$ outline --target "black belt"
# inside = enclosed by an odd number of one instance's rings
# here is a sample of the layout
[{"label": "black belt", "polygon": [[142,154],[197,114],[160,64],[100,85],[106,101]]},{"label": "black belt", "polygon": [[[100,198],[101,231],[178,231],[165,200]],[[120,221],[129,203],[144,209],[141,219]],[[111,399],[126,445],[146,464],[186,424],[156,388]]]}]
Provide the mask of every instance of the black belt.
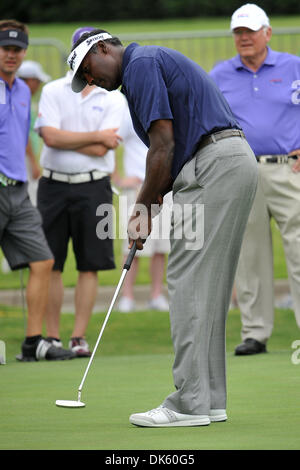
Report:
[{"label": "black belt", "polygon": [[219,131],[203,137],[200,142],[198,147],[197,150],[198,151],[209,145],[213,143],[215,143],[220,140],[232,137],[238,137],[245,138],[244,132],[238,129],[224,129],[226,130]]},{"label": "black belt", "polygon": [[290,159],[295,160],[299,159],[298,158],[297,155],[290,155],[283,154],[279,155],[261,155],[256,157],[258,162],[261,163],[275,163],[279,164],[288,163]]}]

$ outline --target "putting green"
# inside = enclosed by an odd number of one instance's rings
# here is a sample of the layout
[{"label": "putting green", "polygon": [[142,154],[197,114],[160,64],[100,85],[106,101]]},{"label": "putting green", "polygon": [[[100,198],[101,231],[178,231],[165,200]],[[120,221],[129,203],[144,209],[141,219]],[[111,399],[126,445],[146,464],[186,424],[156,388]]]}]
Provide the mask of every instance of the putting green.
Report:
[{"label": "putting green", "polygon": [[[299,393],[300,387],[300,364],[292,364],[292,342],[300,338],[292,311],[276,311],[275,328],[268,347],[269,353],[250,357],[235,357],[232,352],[240,337],[240,317],[238,311],[230,312],[227,328],[228,421],[197,428],[139,428],[130,424],[128,418],[131,413],[143,411],[156,407],[174,389],[171,369],[173,358],[169,337],[168,315],[157,312],[136,313],[128,315],[113,313],[85,382],[81,398],[86,406],[82,408],[63,408],[55,405],[56,400],[77,400],[77,391],[88,363],[87,359],[53,362],[18,363],[14,356],[18,353],[23,336],[21,312],[3,309],[0,318],[1,339],[5,340],[7,348],[7,364],[0,367],[1,398],[0,415],[0,449],[13,450],[142,450],[167,449],[171,450],[258,449],[300,449],[299,425],[300,421]],[[105,314],[94,314],[91,320],[87,337],[94,345]],[[73,315],[63,315],[61,322],[62,337],[65,345],[73,322]]]},{"label": "putting green", "polygon": [[96,357],[81,396],[87,407],[79,409],[60,408],[54,405],[57,399],[76,400],[77,390],[87,360],[78,360],[55,363],[12,363],[0,368],[1,382],[6,385],[1,390],[1,412],[0,449],[7,449],[162,449],[300,449],[299,429],[300,415],[299,399],[300,379],[300,367],[291,363],[289,352],[275,352],[255,357],[238,358],[229,353],[228,358],[228,412],[229,420],[225,423],[214,423],[207,427],[160,429],[142,429],[130,425],[128,418],[131,413],[146,410],[157,406],[173,388],[171,373],[172,355],[164,355]]}]

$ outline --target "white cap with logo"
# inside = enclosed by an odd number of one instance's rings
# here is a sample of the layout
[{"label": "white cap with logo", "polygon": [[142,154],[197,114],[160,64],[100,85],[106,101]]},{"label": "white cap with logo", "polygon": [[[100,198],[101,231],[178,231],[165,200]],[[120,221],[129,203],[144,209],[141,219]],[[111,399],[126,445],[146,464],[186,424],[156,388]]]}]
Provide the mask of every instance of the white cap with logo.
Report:
[{"label": "white cap with logo", "polygon": [[250,29],[254,31],[258,31],[260,29],[264,26],[270,26],[269,18],[268,17],[263,9],[254,4],[250,4],[248,3],[237,9],[233,14],[231,19],[231,23],[230,27],[232,32],[236,28],[240,27],[244,27]]},{"label": "white cap with logo", "polygon": [[72,84],[71,85],[73,91],[78,93],[88,84],[85,78],[79,74],[80,66],[83,60],[94,44],[100,41],[103,41],[107,39],[111,39],[113,37],[108,33],[100,33],[89,37],[79,44],[76,48],[72,50],[67,60],[69,66],[73,72]]}]

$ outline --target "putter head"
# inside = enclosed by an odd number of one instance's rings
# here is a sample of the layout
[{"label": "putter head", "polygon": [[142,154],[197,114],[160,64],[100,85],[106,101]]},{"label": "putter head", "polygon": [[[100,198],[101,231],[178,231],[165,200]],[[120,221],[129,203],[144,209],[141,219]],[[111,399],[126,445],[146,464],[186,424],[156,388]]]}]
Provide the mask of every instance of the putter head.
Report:
[{"label": "putter head", "polygon": [[77,401],[67,400],[56,400],[55,404],[57,405],[55,406],[70,408],[80,408],[85,407],[85,403],[82,402],[78,400]]}]

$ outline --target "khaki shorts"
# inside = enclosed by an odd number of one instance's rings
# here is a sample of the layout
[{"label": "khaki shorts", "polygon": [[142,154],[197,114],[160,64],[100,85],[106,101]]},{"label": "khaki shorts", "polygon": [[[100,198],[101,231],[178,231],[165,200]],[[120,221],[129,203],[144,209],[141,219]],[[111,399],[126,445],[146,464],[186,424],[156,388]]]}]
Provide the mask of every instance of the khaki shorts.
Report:
[{"label": "khaki shorts", "polygon": [[[170,242],[169,238],[172,207],[172,192],[169,192],[164,198],[164,202],[162,210],[157,216],[153,218],[152,223],[153,224],[151,233],[145,242],[143,250],[137,250],[136,256],[146,257],[150,257],[157,253],[168,254],[170,250]],[[122,191],[122,197],[127,196],[127,202],[128,212],[120,211],[120,223],[123,224],[123,227],[127,227],[127,223],[138,193],[140,188],[135,189],[127,189]],[[123,253],[124,255],[128,254],[128,239],[126,238],[123,242]]]}]

